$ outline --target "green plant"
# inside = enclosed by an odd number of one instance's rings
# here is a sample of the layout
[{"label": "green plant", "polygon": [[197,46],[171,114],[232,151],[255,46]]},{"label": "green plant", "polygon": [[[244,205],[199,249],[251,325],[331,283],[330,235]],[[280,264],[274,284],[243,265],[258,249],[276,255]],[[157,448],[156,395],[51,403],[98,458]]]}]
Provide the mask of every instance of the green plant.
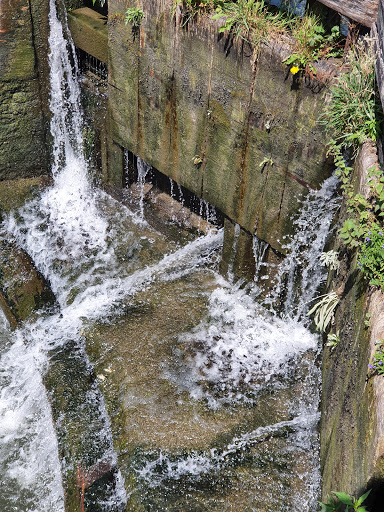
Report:
[{"label": "green plant", "polygon": [[216,13],[213,17],[215,20],[225,15],[226,19],[224,24],[219,30],[219,32],[229,31],[234,35],[236,39],[240,38],[249,42],[257,49],[262,42],[267,42],[272,34],[283,33],[286,31],[289,25],[289,18],[281,11],[271,11],[266,5],[264,0],[239,0],[236,2],[227,2],[216,8]]},{"label": "green plant", "polygon": [[377,286],[384,290],[384,237],[383,233],[384,229],[380,227],[377,223],[371,223],[370,228],[360,246],[358,263],[357,264],[358,268],[364,272],[369,279],[369,283],[374,286]]},{"label": "green plant", "polygon": [[351,181],[352,168],[345,159],[348,153],[355,157],[359,146],[368,139],[376,140],[380,133],[383,119],[378,95],[375,89],[375,81],[373,44],[370,39],[365,39],[352,48],[347,57],[349,70],[338,78],[337,82],[330,90],[330,100],[320,121],[325,124],[332,137],[329,143],[329,153],[333,155],[336,167],[336,175],[340,178],[342,191],[346,200],[348,217],[339,232],[340,239],[351,249],[358,249],[358,266],[371,285],[377,286],[384,290],[384,258],[383,254],[384,244],[383,236],[384,230],[383,222],[384,212],[384,177],[381,169],[374,167],[368,170],[368,193],[364,195],[355,193]]},{"label": "green plant", "polygon": [[339,297],[334,291],[316,298],[320,299],[307,314],[307,317],[314,313],[314,321],[317,330],[324,333],[333,319],[334,311],[337,306],[339,302]]},{"label": "green plant", "polygon": [[364,324],[365,328],[369,328],[370,326],[370,321],[371,315],[368,313],[366,313],[364,321]]},{"label": "green plant", "polygon": [[125,23],[126,25],[131,24],[133,28],[136,28],[140,26],[141,22],[145,15],[141,8],[137,8],[131,7],[126,10],[125,17]]},{"label": "green plant", "polygon": [[172,14],[174,14],[178,5],[182,5],[184,18],[183,26],[187,24],[189,20],[193,18],[198,15],[207,14],[215,10],[215,9],[223,7],[227,2],[227,0],[172,0]]},{"label": "green plant", "polygon": [[348,512],[352,511],[359,512],[367,512],[367,509],[362,505],[368,496],[371,490],[367,491],[367,492],[357,499],[345,493],[332,491],[332,494],[336,495],[337,501],[335,501],[333,497],[327,496],[328,503],[324,503],[320,502],[322,506],[321,512],[335,512],[340,511]]},{"label": "green plant", "polygon": [[340,149],[347,149],[352,148],[356,150],[359,145],[367,139],[376,140],[381,128],[381,121],[377,114],[381,108],[380,100],[375,88],[375,81],[373,41],[365,39],[350,50],[346,57],[349,70],[345,73],[340,74],[334,86],[330,88],[329,96],[330,100],[320,120],[325,125],[327,130],[331,135],[334,142]]},{"label": "green plant", "polygon": [[271,166],[275,165],[274,164],[274,162],[272,158],[270,157],[265,157],[259,165],[260,168],[264,168],[267,164]]},{"label": "green plant", "polygon": [[105,0],[92,0],[93,5],[95,5],[97,1],[98,2],[99,2],[102,8],[104,6],[105,2]]},{"label": "green plant", "polygon": [[333,334],[329,334],[328,333],[326,346],[331,348],[331,352],[333,352],[340,340],[339,330],[338,332]]},{"label": "green plant", "polygon": [[372,374],[384,375],[384,340],[380,340],[376,342],[377,347],[371,361],[368,365],[368,369],[372,370]]},{"label": "green plant", "polygon": [[331,270],[335,270],[338,271],[340,266],[340,263],[338,259],[339,254],[337,251],[331,250],[327,252],[323,252],[320,256],[320,261],[321,265],[326,266],[328,266]]},{"label": "green plant", "polygon": [[296,17],[291,29],[295,42],[295,49],[293,53],[287,57],[284,62],[288,65],[292,65],[291,72],[294,74],[301,70],[314,75],[317,73],[313,62],[325,57],[340,56],[341,47],[337,44],[340,39],[340,31],[338,26],[334,26],[328,35],[319,17],[311,13],[301,17]]}]

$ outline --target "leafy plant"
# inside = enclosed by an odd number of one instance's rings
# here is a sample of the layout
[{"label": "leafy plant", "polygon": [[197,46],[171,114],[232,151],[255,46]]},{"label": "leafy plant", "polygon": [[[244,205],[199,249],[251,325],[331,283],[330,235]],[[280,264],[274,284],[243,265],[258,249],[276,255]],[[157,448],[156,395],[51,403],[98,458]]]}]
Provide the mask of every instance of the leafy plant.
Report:
[{"label": "leafy plant", "polygon": [[331,348],[331,352],[333,352],[340,340],[339,330],[338,332],[333,334],[329,334],[328,333],[326,346]]},{"label": "leafy plant", "polygon": [[334,291],[319,297],[321,300],[316,303],[313,307],[307,314],[307,316],[314,314],[314,321],[317,330],[321,332],[325,332],[332,320],[334,315],[334,311],[339,303],[339,299],[338,295]]},{"label": "leafy plant", "polygon": [[321,118],[332,138],[329,143],[329,153],[333,155],[337,167],[336,174],[341,179],[341,188],[346,199],[348,216],[338,235],[349,248],[358,250],[358,267],[369,281],[371,285],[377,286],[384,290],[384,242],[383,238],[384,228],[383,224],[384,210],[384,176],[382,170],[375,166],[368,170],[368,181],[369,193],[365,195],[355,193],[350,180],[352,169],[345,160],[348,153],[355,157],[359,146],[368,139],[376,141],[380,133],[383,119],[380,101],[375,86],[373,42],[369,39],[363,39],[347,55],[349,70],[338,78],[337,82],[330,90],[330,100]]},{"label": "leafy plant", "polygon": [[268,163],[271,166],[275,165],[273,159],[270,157],[265,157],[261,162],[259,165],[260,168],[264,168]]},{"label": "leafy plant", "polygon": [[337,44],[340,39],[340,31],[338,26],[334,26],[329,34],[326,34],[326,30],[321,22],[320,18],[312,13],[309,13],[302,17],[297,17],[291,30],[294,38],[296,47],[294,52],[284,61],[287,65],[293,65],[290,71],[294,74],[301,70],[316,75],[316,70],[313,62],[325,57],[340,56],[341,47]]},{"label": "leafy plant", "polygon": [[336,495],[337,501],[335,501],[333,497],[327,496],[328,503],[324,503],[320,502],[322,506],[321,512],[335,512],[340,511],[349,512],[353,511],[358,512],[367,512],[367,509],[362,505],[368,496],[371,490],[367,491],[367,492],[357,499],[345,493],[332,491],[332,494]]},{"label": "leafy plant", "polygon": [[380,340],[375,343],[378,345],[370,363],[369,362],[368,367],[371,371],[372,370],[373,375],[375,373],[379,375],[384,375],[384,344],[383,340]]},{"label": "leafy plant", "polygon": [[189,20],[200,14],[207,14],[213,11],[218,8],[222,7],[228,2],[225,0],[173,0],[172,5],[172,11],[174,15],[177,5],[182,5],[183,7],[184,21],[183,26],[187,24]]},{"label": "leafy plant", "polygon": [[332,136],[333,142],[341,149],[357,148],[361,143],[368,139],[375,141],[380,133],[382,120],[377,115],[381,108],[380,100],[375,88],[375,80],[373,42],[366,39],[357,43],[355,47],[351,49],[347,56],[348,72],[340,74],[334,86],[330,88],[330,100],[320,121],[327,126],[327,130]]},{"label": "leafy plant", "polygon": [[131,24],[133,28],[136,28],[140,26],[142,20],[145,16],[143,11],[141,8],[135,7],[137,8],[131,7],[126,10],[125,17],[125,23],[126,25]]},{"label": "leafy plant", "polygon": [[364,324],[365,328],[369,328],[370,326],[370,321],[371,315],[368,313],[366,313],[364,321]]},{"label": "leafy plant", "polygon": [[337,272],[340,266],[340,263],[338,259],[339,254],[337,251],[331,250],[327,252],[323,252],[320,256],[320,261],[321,265],[326,266],[327,266],[332,270],[336,270]]},{"label": "leafy plant", "polygon": [[240,38],[248,41],[257,48],[263,42],[267,42],[271,34],[284,33],[287,29],[289,25],[289,18],[281,11],[270,11],[263,0],[239,0],[236,2],[227,2],[215,9],[216,13],[213,17],[215,20],[225,15],[226,19],[224,24],[219,30],[219,32],[229,31],[234,35],[236,39]]},{"label": "leafy plant", "polygon": [[92,0],[93,5],[97,4],[96,3],[96,2],[100,3],[101,7],[103,7],[105,3],[105,0]]},{"label": "leafy plant", "polygon": [[369,279],[369,283],[374,286],[377,286],[384,290],[384,236],[383,234],[384,228],[374,222],[370,224],[370,229],[361,243],[359,253],[358,268],[364,272]]}]

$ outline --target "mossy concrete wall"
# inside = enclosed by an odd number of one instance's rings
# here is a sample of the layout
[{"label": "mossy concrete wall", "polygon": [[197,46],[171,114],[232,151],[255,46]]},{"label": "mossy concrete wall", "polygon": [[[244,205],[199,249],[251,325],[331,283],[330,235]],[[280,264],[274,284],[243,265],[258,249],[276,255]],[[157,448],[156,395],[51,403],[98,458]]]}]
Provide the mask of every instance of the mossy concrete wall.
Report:
[{"label": "mossy concrete wall", "polygon": [[[25,320],[42,307],[52,306],[55,302],[55,298],[47,282],[35,267],[30,257],[17,246],[16,242],[9,238],[9,234],[0,230],[0,307],[3,311],[11,327],[15,328],[19,323]],[[12,210],[22,206],[26,201],[33,198],[47,184],[47,180],[43,178],[29,178],[17,180],[1,180],[0,185],[0,219]]]},{"label": "mossy concrete wall", "polygon": [[47,90],[47,65],[42,62],[47,59],[48,9],[47,0],[17,0],[13,2],[2,2],[0,25],[0,180],[21,177],[35,176],[46,172],[47,165],[46,136],[46,124],[47,108]]},{"label": "mossy concrete wall", "polygon": [[[332,491],[342,491],[356,496],[362,493],[369,487],[374,489],[367,503],[372,511],[381,509],[384,497],[384,378],[379,376],[370,376],[368,372],[368,364],[375,350],[375,341],[384,339],[384,296],[381,291],[369,289],[367,282],[357,268],[357,256],[346,251],[345,247],[337,244],[335,249],[341,252],[342,266],[339,274],[332,276],[332,289],[338,291],[341,298],[335,317],[335,322],[331,332],[339,332],[340,340],[335,349],[325,348],[323,359],[323,379],[321,433],[321,462],[323,481],[323,498]],[[376,149],[371,145],[365,143],[356,162],[354,178],[356,192],[367,194],[367,169],[377,162]],[[345,204],[340,215],[340,227],[345,219]]]},{"label": "mossy concrete wall", "polygon": [[[221,22],[202,18],[190,21],[184,26],[179,10],[172,18],[170,2],[162,0],[143,0],[139,3],[145,14],[142,25],[136,30],[123,22],[127,7],[136,7],[137,2],[122,0],[110,0],[108,25],[109,41],[109,154],[107,183],[121,187],[123,169],[122,148],[128,149],[192,192],[215,206],[249,233],[269,242],[275,250],[283,251],[280,239],[291,230],[291,215],[297,210],[298,200],[311,187],[317,187],[329,173],[326,157],[324,130],[317,122],[323,103],[323,97],[318,84],[294,77],[282,61],[290,52],[289,42],[272,42],[263,46],[257,55],[246,42],[218,33]],[[195,155],[203,161],[198,165],[193,164]]]}]

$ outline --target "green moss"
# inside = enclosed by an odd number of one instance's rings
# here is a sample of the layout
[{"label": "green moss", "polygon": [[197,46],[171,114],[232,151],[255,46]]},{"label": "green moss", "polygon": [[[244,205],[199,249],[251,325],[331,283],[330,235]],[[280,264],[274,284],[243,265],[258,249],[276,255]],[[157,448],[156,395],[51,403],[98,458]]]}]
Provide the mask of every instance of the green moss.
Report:
[{"label": "green moss", "polygon": [[12,80],[33,78],[35,75],[35,60],[34,49],[30,42],[26,40],[22,40],[17,42],[10,54],[8,60],[8,67],[7,71],[4,75],[3,79],[8,80]]}]

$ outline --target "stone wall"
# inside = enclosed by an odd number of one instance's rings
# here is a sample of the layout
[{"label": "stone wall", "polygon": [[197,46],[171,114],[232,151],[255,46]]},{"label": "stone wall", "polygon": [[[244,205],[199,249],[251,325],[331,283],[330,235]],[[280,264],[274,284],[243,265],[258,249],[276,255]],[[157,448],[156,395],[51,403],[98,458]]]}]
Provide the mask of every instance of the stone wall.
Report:
[{"label": "stone wall", "polygon": [[143,0],[140,4],[146,16],[138,31],[124,23],[124,14],[128,6],[136,6],[136,1],[110,0],[108,25],[109,41],[109,135],[110,139],[107,182],[118,187],[122,184],[122,148],[128,149],[195,194],[214,205],[246,231],[270,243],[275,250],[282,251],[281,240],[291,230],[291,216],[298,208],[298,199],[306,193],[309,187],[318,187],[330,170],[326,162],[325,138],[323,130],[317,122],[323,103],[322,84],[294,77],[282,62],[290,53],[289,41],[271,42],[256,54],[246,42],[218,33],[221,22],[202,18],[185,23],[179,11],[172,17],[169,1]]},{"label": "stone wall", "polygon": [[47,40],[48,8],[46,0],[35,0],[31,3],[26,0],[18,0],[14,2],[2,2],[0,21],[0,82],[0,179],[34,176],[46,172],[47,164],[46,136],[47,96],[46,76],[43,77],[43,70],[48,68],[43,62],[47,57]]},{"label": "stone wall", "polygon": [[[323,500],[330,491],[342,491],[356,496],[361,494],[369,488],[374,489],[367,503],[369,510],[381,510],[384,497],[383,481],[384,477],[384,386],[383,377],[377,376],[368,377],[368,364],[375,350],[375,341],[384,339],[384,297],[382,292],[370,289],[357,268],[357,256],[346,251],[345,246],[336,245],[335,249],[340,251],[342,266],[339,274],[332,275],[331,288],[338,291],[341,298],[335,317],[335,322],[331,332],[339,332],[340,340],[335,349],[325,348],[323,358],[323,379],[321,433],[321,462],[323,481]],[[367,169],[378,163],[375,146],[366,143],[362,148],[356,162],[354,176],[356,193],[366,193]],[[340,220],[340,228],[345,219],[344,205]]]}]

